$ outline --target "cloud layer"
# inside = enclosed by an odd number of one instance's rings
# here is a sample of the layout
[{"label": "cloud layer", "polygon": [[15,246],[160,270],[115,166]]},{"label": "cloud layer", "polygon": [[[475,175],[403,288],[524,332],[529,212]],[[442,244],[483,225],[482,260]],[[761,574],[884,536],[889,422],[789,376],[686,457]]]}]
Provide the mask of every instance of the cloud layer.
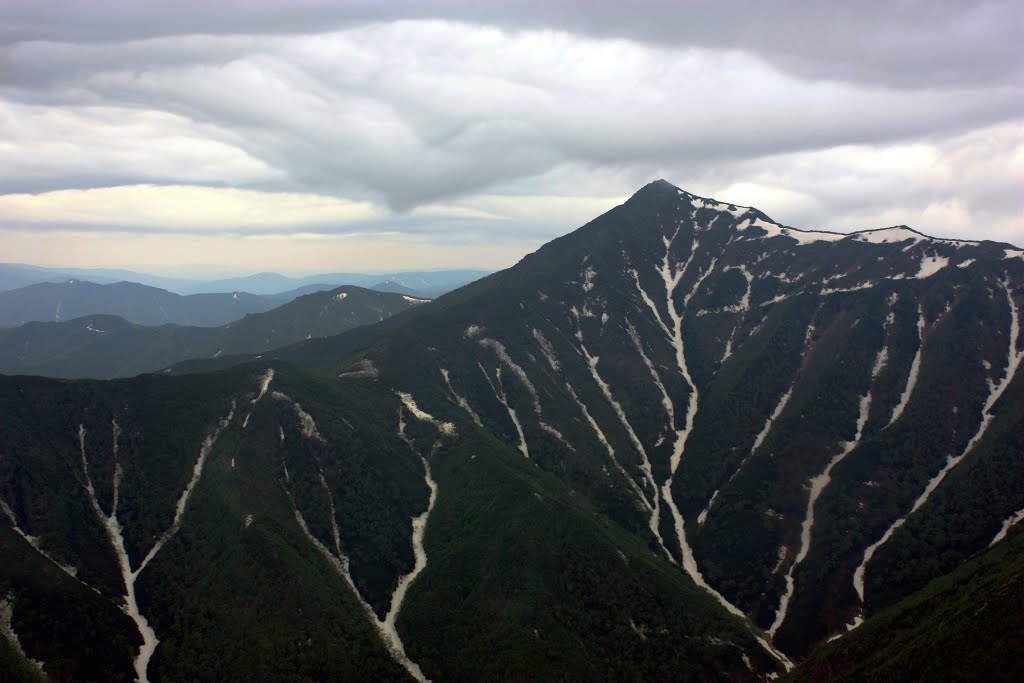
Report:
[{"label": "cloud layer", "polygon": [[[1024,69],[1014,32],[1024,24],[1024,10],[1015,2],[779,3],[537,3],[461,2],[410,3],[232,2],[218,4],[99,2],[40,6],[15,0],[0,6],[0,227],[23,258],[38,261],[23,235],[60,230],[188,236],[194,240],[317,234],[333,240],[408,240],[409,257],[426,245],[485,244],[496,268],[601,212],[656,176],[693,191],[759,207],[786,224],[850,229],[906,222],[926,232],[1024,242]],[[284,239],[252,265],[266,267],[292,243]],[[118,258],[139,264],[125,249],[119,237]]]}]

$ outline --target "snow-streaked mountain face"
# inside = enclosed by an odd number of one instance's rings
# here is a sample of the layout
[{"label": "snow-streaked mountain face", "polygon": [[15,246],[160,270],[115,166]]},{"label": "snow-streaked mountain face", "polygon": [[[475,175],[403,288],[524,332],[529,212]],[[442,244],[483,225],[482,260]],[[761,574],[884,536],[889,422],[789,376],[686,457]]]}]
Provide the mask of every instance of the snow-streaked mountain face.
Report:
[{"label": "snow-streaked mountain face", "polygon": [[[536,464],[581,488],[621,525],[648,538],[652,551],[672,561],[732,613],[741,613],[781,651],[798,657],[816,642],[838,633],[982,549],[1024,502],[1024,477],[1016,465],[1024,438],[1024,392],[1018,371],[1024,346],[1017,322],[1024,298],[1024,259],[1009,245],[936,239],[904,227],[845,234],[788,229],[754,209],[698,198],[659,181],[585,227],[540,249],[457,307],[413,325],[419,357],[371,353],[384,381],[397,381],[413,363],[436,368],[437,409],[461,407],[462,418],[481,421]],[[956,540],[925,535],[939,520],[959,529]],[[914,557],[930,557],[929,563],[906,567]]]},{"label": "snow-streaked mountain face", "polygon": [[[300,676],[378,675],[441,679],[519,677],[762,679],[798,663],[815,645],[858,628],[861,622],[1014,533],[1024,502],[1024,391],[1020,318],[1024,295],[1024,258],[1008,245],[933,239],[904,227],[848,234],[789,229],[754,209],[698,198],[659,180],[607,214],[526,257],[518,265],[374,328],[306,342],[218,374],[147,378],[111,384],[5,379],[0,394],[14,426],[0,432],[0,542],[26,567],[47,567],[68,601],[96,600],[127,609],[98,612],[121,646],[110,671],[197,672],[205,664],[228,676],[272,643],[310,641]],[[25,656],[45,662],[54,655],[38,635],[50,622],[19,618],[19,601],[34,601],[39,590],[3,569]],[[230,641],[227,634],[259,613],[267,640]],[[322,630],[287,636],[297,603]],[[227,652],[210,664],[203,638],[214,638]],[[144,564],[157,538],[161,554]],[[302,591],[284,589],[293,575]]]}]

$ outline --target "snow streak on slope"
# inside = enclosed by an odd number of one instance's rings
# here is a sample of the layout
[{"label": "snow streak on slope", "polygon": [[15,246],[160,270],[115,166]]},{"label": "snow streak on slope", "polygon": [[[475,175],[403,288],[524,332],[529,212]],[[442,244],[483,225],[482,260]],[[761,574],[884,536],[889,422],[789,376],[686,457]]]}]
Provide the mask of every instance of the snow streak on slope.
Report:
[{"label": "snow streak on slope", "polygon": [[640,468],[646,484],[650,489],[650,512],[649,527],[664,551],[671,558],[671,554],[665,546],[660,533],[660,504],[658,491],[649,459],[645,449],[636,434],[623,409],[613,396],[610,388],[600,375],[597,369],[599,357],[590,355],[584,344],[580,340],[579,347],[586,361],[592,376],[628,434],[630,439],[641,458],[641,464]]},{"label": "snow streak on slope", "polygon": [[0,499],[0,510],[9,520],[12,530],[26,541],[35,550],[41,555],[59,568],[70,577],[77,579],[77,568],[60,562],[42,548],[38,537],[30,535],[19,526],[17,519],[12,509],[3,499]]},{"label": "snow streak on slope", "polygon": [[539,345],[546,360],[554,372],[559,372],[561,368],[560,364],[557,359],[555,353],[554,348],[540,330],[533,328],[532,334]]},{"label": "snow streak on slope", "polygon": [[898,404],[894,409],[886,428],[892,425],[902,414],[912,394],[917,382],[920,368],[925,322],[923,310],[918,306],[919,317],[917,325],[918,339],[918,348],[912,361],[906,385],[902,393]]},{"label": "snow streak on slope", "polygon": [[628,326],[627,330],[634,345],[651,375],[662,396],[662,403],[668,419],[668,431],[675,431],[675,416],[674,405],[665,387],[657,370],[645,352],[638,334],[634,326],[627,321]]},{"label": "snow streak on slope", "polygon": [[433,424],[440,432],[446,436],[454,436],[456,432],[455,425],[450,422],[443,422],[436,419],[433,416],[418,408],[416,403],[411,394],[403,392],[396,392],[400,399],[403,405],[416,419]]},{"label": "snow streak on slope", "polygon": [[[250,401],[250,405],[255,405],[266,394],[274,375],[274,370],[269,367],[260,379],[260,385],[258,393],[255,398]],[[248,412],[245,417],[242,424],[243,429],[247,428],[251,416],[251,412]]]},{"label": "snow streak on slope", "polygon": [[1024,520],[1024,508],[1016,512],[1012,515],[1005,519],[1000,529],[990,542],[989,547],[993,546],[1005,538],[1009,530],[1014,526]]},{"label": "snow streak on slope", "polygon": [[432,479],[430,467],[428,461],[420,455],[424,470],[424,479],[430,491],[428,506],[422,513],[412,519],[412,542],[415,560],[413,571],[400,578],[392,599],[390,609],[383,622],[383,628],[397,643],[401,644],[401,640],[396,630],[395,623],[408,589],[418,576],[427,567],[427,557],[423,542],[427,522],[435,504],[438,488],[436,482]]},{"label": "snow streak on slope", "polygon": [[927,484],[924,490],[914,503],[910,511],[907,515],[896,520],[886,531],[880,539],[866,549],[863,560],[854,573],[853,583],[860,600],[864,602],[864,577],[867,565],[879,548],[883,546],[911,515],[923,506],[948,473],[953,469],[969,454],[984,435],[994,417],[991,410],[1012,380],[1024,357],[1024,351],[1017,351],[1020,330],[1018,313],[1007,282],[1003,280],[1002,285],[1009,305],[1011,317],[1007,358],[1004,375],[998,384],[989,379],[989,394],[982,408],[981,421],[976,431],[961,454],[957,456],[948,455],[945,465],[939,471]]},{"label": "snow streak on slope", "polygon": [[261,377],[259,391],[256,397],[250,403],[254,405],[265,395],[274,376],[274,372],[273,368],[268,368],[265,373]]},{"label": "snow streak on slope", "polygon": [[[653,516],[654,508],[633,477],[629,475],[617,457],[615,451],[602,430],[574,389],[569,381],[565,379],[565,387],[568,393],[579,408],[599,441],[605,448],[612,462],[635,494],[637,499],[649,515]],[[553,370],[557,372],[561,370],[561,364],[557,358],[554,348],[539,330],[533,329],[533,336],[540,346],[543,354]],[[676,563],[668,551],[660,534],[660,529],[651,529],[670,562]],[[657,489],[652,492],[656,501]]]},{"label": "snow streak on slope", "polygon": [[570,383],[565,382],[566,389],[578,406],[597,437],[607,451],[612,462],[620,472],[640,502],[649,514],[653,513],[653,507],[634,479],[628,474],[618,459],[612,446],[596,421],[592,416],[587,407],[578,396]]},{"label": "snow streak on slope", "polygon": [[[537,417],[539,426],[542,430],[549,434],[571,449],[571,447],[560,432],[544,421],[541,406],[539,395],[534,385],[523,368],[513,360],[502,343],[493,339],[485,338],[477,341],[481,346],[494,350],[501,364],[508,368],[520,381],[528,391],[531,397],[533,411]],[[504,403],[511,414],[515,413],[510,404]],[[518,422],[518,416],[512,419]],[[499,374],[499,386],[500,384],[500,372]],[[522,443],[526,443],[524,438]]]},{"label": "snow streak on slope", "polygon": [[735,339],[740,324],[743,320],[743,314],[751,309],[751,289],[754,284],[754,277],[744,264],[733,268],[729,268],[738,270],[743,274],[743,278],[746,282],[746,291],[744,291],[739,303],[732,306],[727,306],[721,310],[728,313],[739,313],[736,323],[732,327],[732,331],[725,343],[725,349],[722,353],[722,359],[718,362],[725,362],[732,354],[732,343]]},{"label": "snow streak on slope", "polygon": [[[670,328],[657,314],[657,308],[652,309],[675,350],[678,370],[690,388],[690,392],[685,415],[685,426],[680,430],[676,424],[676,436],[670,463],[670,474],[661,487],[661,492],[672,515],[677,538],[681,550],[683,567],[695,582],[713,592],[717,597],[722,598],[706,584],[698,568],[690,546],[686,538],[684,521],[675,504],[671,490],[673,478],[685,451],[686,442],[692,430],[699,403],[698,389],[690,374],[685,355],[682,324],[687,305],[705,279],[714,269],[717,259],[713,258],[708,268],[698,276],[689,292],[684,296],[682,314],[677,310],[673,296],[698,251],[699,241],[693,240],[690,254],[683,266],[677,269],[672,268],[669,261],[671,247],[678,234],[678,228],[671,239],[663,237],[665,252],[658,272],[665,286],[666,307],[672,323]],[[640,289],[638,278],[634,273],[634,277]],[[645,301],[650,301],[650,297],[645,297]]]},{"label": "snow streak on slope", "polygon": [[43,662],[31,659],[24,650],[20,642],[20,640],[12,625],[14,600],[13,595],[8,594],[5,599],[0,599],[0,637],[6,639],[16,652],[27,661],[44,680],[49,680],[43,670]]},{"label": "snow streak on slope", "polygon": [[[780,600],[773,624],[768,630],[769,635],[773,637],[786,618],[789,604],[795,591],[795,570],[803,561],[809,552],[814,522],[814,509],[817,501],[831,480],[831,472],[859,443],[869,416],[871,401],[871,386],[868,392],[860,398],[858,415],[854,440],[843,443],[841,449],[829,462],[824,471],[810,480],[810,490],[804,520],[801,527],[800,547],[796,557],[790,566],[785,576],[786,590]],[[876,358],[871,375],[872,384],[885,363],[888,353],[887,347],[883,346]]]},{"label": "snow streak on slope", "polygon": [[[417,681],[424,682],[428,680],[419,666],[409,658],[395,626],[396,620],[409,587],[427,566],[427,558],[423,541],[426,526],[437,497],[437,483],[432,479],[429,463],[420,455],[424,468],[424,479],[430,491],[428,506],[426,510],[412,519],[412,542],[415,560],[413,571],[400,578],[391,599],[391,605],[385,619],[378,618],[372,607],[361,594],[351,576],[349,558],[342,550],[334,498],[322,470],[319,473],[319,481],[327,497],[330,515],[333,550],[324,545],[310,530],[287,487],[287,479],[284,491],[291,501],[295,517],[302,531],[342,578],[359,602],[365,614],[393,658],[398,663]],[[454,436],[454,428],[448,429],[449,423],[441,422],[416,406],[416,402],[410,394],[397,392],[404,408],[418,420],[434,425],[443,436]],[[405,423],[400,409],[398,434],[415,452],[412,442],[405,437]]]},{"label": "snow streak on slope", "polygon": [[422,683],[427,680],[419,666],[408,658],[400,641],[393,640],[391,634],[386,631],[371,607],[360,594],[351,576],[348,557],[340,551],[340,538],[334,513],[333,499],[328,491],[332,521],[332,532],[335,549],[333,551],[323,544],[310,530],[306,521],[297,507],[290,493],[286,491],[291,500],[296,520],[304,534],[307,538],[341,577],[358,600],[366,616],[377,632],[392,658],[406,669],[413,678]]},{"label": "snow streak on slope", "polygon": [[[792,394],[793,389],[792,385],[782,396],[771,414],[766,420],[762,429],[756,437],[750,450],[727,481],[725,486],[731,484],[760,447],[769,433],[772,427],[785,408]],[[707,504],[698,517],[698,524],[703,526],[711,508],[714,504],[721,489],[715,491]]]},{"label": "snow streak on slope", "polygon": [[451,384],[449,372],[446,368],[439,368],[448,390],[457,405],[464,409],[478,426],[482,426],[482,422],[480,417],[472,408],[465,397],[457,393]]},{"label": "snow streak on slope", "polygon": [[177,502],[174,517],[171,525],[147,553],[137,569],[133,570],[125,546],[122,526],[117,518],[117,508],[122,470],[117,457],[118,439],[120,429],[116,420],[112,421],[114,472],[112,483],[112,507],[109,515],[104,513],[98,502],[91,478],[85,444],[86,429],[82,423],[79,427],[78,436],[84,479],[83,485],[94,512],[106,531],[109,541],[117,559],[125,589],[123,611],[135,622],[143,641],[134,663],[137,679],[141,683],[148,683],[148,664],[159,642],[154,631],[140,611],[135,594],[135,585],[139,575],[172,535],[177,532],[193,489],[200,479],[208,454],[219,436],[233,418],[236,405],[232,400],[232,407],[228,415],[220,421],[214,432],[206,437],[202,443],[199,455],[193,469],[193,475]]},{"label": "snow streak on slope", "polygon": [[[640,284],[638,273],[634,270],[632,274],[639,294],[652,313],[655,320],[674,349],[678,370],[691,389],[685,415],[685,425],[681,430],[675,425],[676,436],[670,463],[670,475],[663,484],[660,491],[671,513],[677,538],[681,551],[683,568],[697,585],[710,593],[729,612],[747,621],[745,614],[706,582],[698,568],[695,558],[686,538],[684,521],[673,498],[671,489],[674,475],[684,454],[687,440],[692,430],[699,403],[698,389],[690,374],[685,355],[682,325],[686,307],[703,282],[714,269],[718,258],[713,258],[705,271],[698,275],[693,285],[684,297],[682,314],[677,310],[674,300],[675,292],[697,253],[700,242],[693,240],[689,257],[681,267],[673,269],[670,264],[670,251],[679,231],[678,226],[671,239],[663,236],[664,253],[661,265],[656,270],[665,285],[665,299],[671,327],[665,322],[653,300]],[[755,632],[755,637],[762,646],[779,660],[789,671],[793,664],[781,653],[775,649],[761,636]]]},{"label": "snow streak on slope", "polygon": [[478,366],[484,375],[494,394],[497,401],[505,407],[515,428],[519,438],[519,443],[518,448],[525,458],[530,458],[529,451],[524,432],[517,413],[513,407],[508,403],[507,398],[501,383],[501,369],[500,365],[496,368],[495,372],[497,380],[497,386],[491,379],[487,372],[482,365],[478,363]]},{"label": "snow streak on slope", "polygon": [[[750,450],[730,476],[726,483],[714,492],[702,511],[698,516],[698,526],[703,526],[722,489],[726,488],[732,484],[760,448],[778,419],[787,406],[800,374],[782,396],[761,430],[755,438]],[[813,348],[812,338],[816,330],[813,322],[816,318],[821,307],[821,303],[813,315],[805,333],[801,355],[804,359],[812,352]]]}]

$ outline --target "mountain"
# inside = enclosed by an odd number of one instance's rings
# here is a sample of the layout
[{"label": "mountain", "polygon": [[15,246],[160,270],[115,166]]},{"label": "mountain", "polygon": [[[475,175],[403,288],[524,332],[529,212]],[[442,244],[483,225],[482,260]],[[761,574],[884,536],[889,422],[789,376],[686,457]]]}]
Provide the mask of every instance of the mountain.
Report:
[{"label": "mountain", "polygon": [[378,291],[398,293],[413,296],[420,296],[420,294],[415,290],[402,284],[395,280],[386,280],[374,284],[370,288]]},{"label": "mountain", "polygon": [[69,275],[62,273],[58,275],[44,269],[31,266],[16,264],[0,264],[0,291],[12,290],[46,281],[63,281],[70,279]]},{"label": "mountain", "polygon": [[[700,198],[658,180],[609,212],[499,272],[382,323],[244,358],[187,363],[176,373],[109,382],[0,378],[0,497],[7,523],[0,526],[0,584],[24,658],[42,661],[48,674],[66,678],[252,678],[583,679],[761,680],[786,673],[816,681],[850,669],[848,653],[879,649],[878,671],[901,671],[897,648],[880,648],[907,623],[886,615],[925,615],[916,642],[944,642],[945,619],[927,611],[993,556],[1007,561],[1006,581],[1017,581],[1024,500],[1024,389],[1019,319],[1024,293],[1024,251],[1006,244],[935,239],[902,226],[847,235],[780,226],[759,210]],[[1012,641],[947,664],[949,677],[969,674],[980,656],[989,669],[1015,670]],[[1017,611],[990,608],[972,643],[1015,629]],[[976,583],[964,601],[1014,596],[1013,583]]]},{"label": "mountain", "polygon": [[98,284],[109,284],[127,281],[182,293],[178,288],[193,285],[196,281],[180,278],[162,276],[121,269],[97,268],[52,268],[21,264],[0,264],[0,292],[46,282],[59,283],[72,279],[83,280]]},{"label": "mountain", "polygon": [[[489,270],[453,270],[402,272],[390,274],[326,273],[301,277],[289,277],[270,272],[241,277],[218,280],[198,281],[182,286],[181,293],[246,291],[266,295],[272,295],[289,290],[295,290],[310,286],[325,286],[354,285],[372,289],[402,293],[428,298],[438,296],[487,275]],[[387,283],[385,287],[376,286]]]},{"label": "mountain", "polygon": [[89,377],[100,378],[124,377],[156,371],[187,359],[255,354],[306,339],[330,336],[364,325],[375,323],[427,301],[401,295],[383,293],[345,285],[330,291],[304,295],[268,312],[248,314],[242,319],[217,328],[171,325],[141,326],[112,315],[91,315],[64,322],[29,323],[14,329],[0,330],[0,373],[25,374],[73,378]]},{"label": "mountain", "polygon": [[237,277],[214,279],[201,279],[165,276],[122,269],[94,268],[50,268],[20,264],[0,264],[0,292],[46,282],[56,283],[74,279],[100,284],[131,282],[166,290],[182,295],[209,293],[224,293],[247,292],[259,295],[290,299],[301,294],[335,288],[342,285],[354,285],[373,289],[375,283],[390,282],[410,290],[401,292],[429,298],[438,296],[487,275],[490,271],[467,269],[403,272],[384,274],[347,273],[341,272],[291,278],[272,271]]},{"label": "mountain", "polygon": [[0,327],[11,327],[34,321],[62,321],[95,314],[116,315],[139,325],[158,325],[168,323],[209,327],[221,325],[241,318],[247,314],[266,311],[280,304],[278,300],[246,293],[178,295],[165,290],[129,282],[121,282],[103,285],[77,280],[69,280],[61,283],[41,283],[6,292],[0,292]]}]

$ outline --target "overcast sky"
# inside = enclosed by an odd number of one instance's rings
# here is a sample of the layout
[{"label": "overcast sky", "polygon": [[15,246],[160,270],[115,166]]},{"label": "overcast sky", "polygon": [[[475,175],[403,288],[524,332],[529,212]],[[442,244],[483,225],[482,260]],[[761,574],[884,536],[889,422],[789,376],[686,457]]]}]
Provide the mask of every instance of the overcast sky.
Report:
[{"label": "overcast sky", "polygon": [[0,261],[50,265],[160,267],[187,264],[221,265],[238,270],[320,271],[466,267],[500,268],[617,204],[648,181],[661,177],[696,194],[757,207],[788,226],[848,230],[907,224],[931,235],[1024,242],[1024,2],[934,0],[630,2],[587,1],[326,2],[322,0],[146,1],[4,0],[0,5]]}]

